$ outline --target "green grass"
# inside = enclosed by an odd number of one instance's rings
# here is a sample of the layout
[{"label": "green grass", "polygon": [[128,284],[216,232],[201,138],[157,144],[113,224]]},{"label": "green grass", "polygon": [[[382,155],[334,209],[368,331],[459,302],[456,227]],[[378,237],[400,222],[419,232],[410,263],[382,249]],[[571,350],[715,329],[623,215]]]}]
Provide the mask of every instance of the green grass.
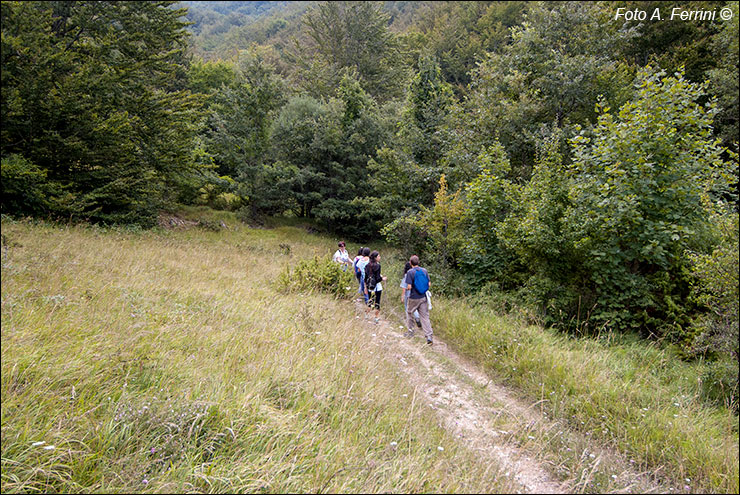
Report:
[{"label": "green grass", "polygon": [[[335,240],[307,236],[304,229],[286,226],[271,230],[251,230],[223,218],[230,228],[215,232],[205,229],[142,232],[3,221],[2,230],[9,243],[2,260],[2,492],[10,492],[428,492],[508,492],[512,487],[494,466],[481,463],[440,427],[413,400],[414,391],[400,379],[393,365],[367,347],[364,331],[356,321],[352,303],[321,295],[284,295],[272,283],[286,265],[314,255],[331,256]],[[279,245],[290,244],[290,255]]]},{"label": "green grass", "polygon": [[[666,349],[628,338],[617,339],[612,335],[597,339],[575,339],[495,313],[483,307],[473,308],[464,302],[439,299],[432,314],[434,329],[462,353],[473,357],[498,381],[509,385],[559,424],[589,437],[599,445],[612,447],[627,456],[636,468],[665,479],[682,491],[738,493],[738,419],[728,408],[710,405],[701,399],[700,380],[703,364],[683,362]],[[569,462],[563,450],[568,444],[549,433],[539,440],[556,458],[556,462],[568,466]],[[590,489],[597,488],[595,476]]]}]

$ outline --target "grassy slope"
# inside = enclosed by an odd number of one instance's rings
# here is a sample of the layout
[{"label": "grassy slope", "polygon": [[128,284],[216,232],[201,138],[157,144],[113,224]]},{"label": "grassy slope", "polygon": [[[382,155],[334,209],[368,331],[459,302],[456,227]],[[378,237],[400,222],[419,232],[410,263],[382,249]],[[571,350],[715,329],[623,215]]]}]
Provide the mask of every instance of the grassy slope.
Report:
[{"label": "grassy slope", "polygon": [[[331,256],[336,242],[313,236],[296,227],[250,230],[127,233],[4,222],[2,228],[11,245],[2,257],[2,491],[349,491],[354,492],[509,491],[495,467],[482,465],[428,419],[390,363],[368,350],[350,304],[321,296],[288,296],[277,293],[272,284],[286,263],[316,255]],[[736,492],[738,487],[737,418],[697,401],[697,366],[680,363],[663,351],[637,343],[576,341],[455,301],[438,300],[433,315],[436,332],[483,364],[493,376],[512,385],[562,424],[624,451],[641,470],[667,475],[676,486],[693,491]],[[583,460],[567,458],[582,453],[553,432],[534,436],[554,464],[573,471],[584,466]],[[396,263],[384,255],[384,271],[389,277],[386,305],[398,299]],[[231,221],[229,215],[210,219]],[[280,245],[290,244],[290,256]]]},{"label": "grassy slope", "polygon": [[[154,491],[385,492],[465,492],[509,491],[507,481],[498,481],[496,467],[482,465],[433,422],[413,400],[413,390],[400,380],[393,366],[367,348],[350,302],[319,296],[294,297],[277,294],[271,284],[284,265],[295,258],[333,252],[333,242],[309,236],[299,228],[285,227],[272,230],[206,231],[130,233],[3,222],[2,229],[10,244],[2,263],[2,492]],[[291,256],[283,255],[279,244],[291,244]]]},{"label": "grassy slope", "polygon": [[[598,339],[572,339],[554,332],[499,316],[484,308],[473,308],[459,301],[439,300],[433,313],[435,329],[462,353],[474,357],[497,382],[509,384],[565,428],[581,432],[601,446],[613,447],[627,456],[636,468],[667,480],[683,492],[705,492],[738,493],[738,419],[727,408],[711,406],[700,400],[699,380],[702,364],[681,362],[667,350],[628,339],[616,343],[614,335]],[[554,429],[537,438],[557,466],[583,466],[571,457],[580,455],[582,451],[569,444]],[[571,478],[577,473],[563,474]]]}]

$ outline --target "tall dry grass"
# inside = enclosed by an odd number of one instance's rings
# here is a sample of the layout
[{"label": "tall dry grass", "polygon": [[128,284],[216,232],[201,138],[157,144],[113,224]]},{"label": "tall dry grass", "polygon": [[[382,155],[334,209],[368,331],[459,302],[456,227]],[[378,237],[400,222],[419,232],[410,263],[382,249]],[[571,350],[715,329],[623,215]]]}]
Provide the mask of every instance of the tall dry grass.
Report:
[{"label": "tall dry grass", "polygon": [[2,257],[2,492],[11,492],[432,492],[509,492],[513,488],[493,465],[480,462],[440,427],[415,400],[415,392],[368,342],[366,331],[356,319],[352,303],[320,295],[284,295],[272,284],[285,265],[313,255],[331,256],[336,241],[311,236],[296,226],[256,231],[236,226],[217,232],[206,230],[132,232],[3,220],[2,232],[7,242]]}]

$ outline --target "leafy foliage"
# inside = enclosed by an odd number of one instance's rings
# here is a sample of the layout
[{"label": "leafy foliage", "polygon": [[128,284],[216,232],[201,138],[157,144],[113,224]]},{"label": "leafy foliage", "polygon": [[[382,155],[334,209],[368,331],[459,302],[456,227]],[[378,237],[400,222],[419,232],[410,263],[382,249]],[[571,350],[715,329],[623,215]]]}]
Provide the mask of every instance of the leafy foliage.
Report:
[{"label": "leafy foliage", "polygon": [[322,259],[317,256],[312,259],[299,261],[293,268],[288,264],[278,277],[277,284],[279,289],[287,293],[319,291],[329,293],[338,299],[352,297],[356,284],[353,273],[342,269],[342,265],[326,259]]},{"label": "leafy foliage", "polygon": [[[712,104],[707,109],[697,103],[703,94],[702,86],[686,81],[681,74],[666,76],[662,73],[644,72],[637,81],[637,98],[621,108],[617,120],[604,106],[592,139],[580,135],[573,139],[574,152],[573,183],[570,194],[573,207],[565,214],[568,233],[598,296],[601,309],[594,314],[595,321],[620,327],[639,327],[654,328],[681,322],[671,308],[684,297],[680,273],[683,251],[693,245],[696,233],[704,228],[715,201],[728,186],[732,176],[730,164],[721,159],[722,148],[712,134],[711,121],[716,109]],[[666,273],[670,277],[660,283]]]},{"label": "leafy foliage", "polygon": [[313,72],[314,77],[303,80],[303,86],[310,94],[316,86],[330,88],[337,86],[345,69],[352,69],[356,71],[365,91],[378,100],[383,100],[389,96],[399,94],[404,77],[403,67],[398,64],[399,46],[395,36],[388,28],[389,16],[373,2],[356,2],[335,1],[321,3],[310,9],[303,18],[303,22],[306,27],[309,43],[299,46],[296,61],[306,68],[311,67],[319,70]]},{"label": "leafy foliage", "polygon": [[732,356],[737,364],[739,354],[738,349],[740,320],[739,316],[740,310],[738,306],[740,300],[738,275],[740,271],[738,228],[738,214],[736,212],[729,215],[716,217],[716,223],[720,228],[723,239],[710,253],[694,253],[690,254],[692,275],[696,280],[693,288],[696,299],[709,311],[698,316],[693,323],[694,340],[691,344],[692,351],[696,353],[717,353]]},{"label": "leafy foliage", "polygon": [[47,214],[58,208],[54,202],[59,200],[54,196],[59,194],[59,186],[49,182],[47,178],[47,172],[19,155],[14,154],[2,159],[1,169],[2,199],[2,211],[18,214],[39,215]]},{"label": "leafy foliage", "polygon": [[36,165],[52,183],[59,184],[68,196],[65,209],[54,213],[107,222],[152,224],[157,206],[174,198],[178,190],[195,180],[199,166],[193,155],[193,140],[197,129],[199,100],[184,89],[183,53],[186,45],[185,23],[180,19],[184,11],[170,8],[173,2],[7,2],[2,6],[2,155],[20,154]]},{"label": "leafy foliage", "polygon": [[706,72],[710,81],[710,89],[717,98],[720,111],[716,119],[719,135],[723,138],[724,144],[737,152],[740,139],[740,104],[739,59],[737,47],[740,43],[739,29],[740,23],[740,11],[738,2],[728,1],[725,6],[732,11],[732,18],[724,23],[721,29],[712,40],[712,50],[713,58],[716,62],[716,67]]},{"label": "leafy foliage", "polygon": [[194,90],[201,89],[210,94],[207,131],[204,136],[206,150],[212,157],[214,167],[218,176],[229,178],[221,181],[210,180],[216,197],[225,198],[229,195],[238,196],[238,200],[229,201],[230,206],[246,203],[252,219],[267,214],[281,213],[286,209],[282,204],[279,188],[269,186],[274,179],[267,155],[271,144],[270,131],[274,115],[285,101],[285,89],[283,81],[275,75],[261,52],[253,50],[242,52],[234,65],[213,62],[195,65],[192,71],[191,84]]},{"label": "leafy foliage", "polygon": [[503,145],[511,160],[515,177],[529,178],[535,157],[535,144],[543,135],[543,125],[569,130],[575,124],[587,124],[595,119],[594,103],[600,94],[618,106],[627,99],[622,88],[628,87],[632,76],[629,69],[612,58],[615,46],[627,35],[602,22],[598,5],[590,3],[563,2],[551,5],[537,2],[527,9],[524,23],[511,29],[512,41],[497,52],[486,54],[479,66],[472,71],[469,95],[452,126],[465,148],[474,154],[497,141]]}]

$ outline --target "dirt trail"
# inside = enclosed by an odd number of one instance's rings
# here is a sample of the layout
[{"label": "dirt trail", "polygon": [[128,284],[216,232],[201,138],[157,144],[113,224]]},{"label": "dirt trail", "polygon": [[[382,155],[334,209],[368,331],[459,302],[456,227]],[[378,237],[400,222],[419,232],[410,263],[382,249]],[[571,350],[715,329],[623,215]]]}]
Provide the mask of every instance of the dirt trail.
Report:
[{"label": "dirt trail", "polygon": [[[503,472],[521,487],[520,493],[570,493],[583,490],[581,483],[574,480],[562,482],[553,474],[552,466],[539,460],[514,444],[510,432],[498,430],[495,423],[500,416],[511,418],[518,424],[547,424],[551,421],[532,406],[516,398],[505,388],[492,382],[478,367],[453,351],[436,335],[432,346],[426,345],[420,328],[412,339],[404,337],[406,330],[401,314],[382,314],[378,323],[367,317],[363,304],[356,302],[358,319],[364,319],[364,326],[375,345],[394,358],[412,386],[414,386],[417,399],[435,412],[440,423],[484,459],[489,459],[501,467]],[[623,492],[635,490],[639,493],[668,492],[665,485],[661,486],[644,474],[627,470],[619,477],[626,476]],[[600,451],[599,456],[621,457],[618,453]],[[591,451],[599,452],[599,447],[593,447]]]},{"label": "dirt trail", "polygon": [[[491,421],[502,413],[534,420],[534,413],[511,397],[506,390],[494,384],[481,372],[465,361],[436,336],[433,346],[426,345],[421,330],[412,339],[404,338],[405,327],[396,315],[397,323],[392,323],[383,317],[377,325],[370,319],[366,320],[367,331],[371,333],[374,342],[396,358],[400,368],[414,387],[418,398],[422,398],[428,407],[436,412],[441,423],[456,436],[462,438],[468,446],[481,456],[495,461],[507,475],[520,485],[522,493],[568,493],[568,489],[560,484],[546,468],[522,451],[514,446],[505,438],[507,433],[496,429]],[[364,318],[364,306],[358,303],[359,318]],[[482,394],[475,389],[484,390]]]}]

